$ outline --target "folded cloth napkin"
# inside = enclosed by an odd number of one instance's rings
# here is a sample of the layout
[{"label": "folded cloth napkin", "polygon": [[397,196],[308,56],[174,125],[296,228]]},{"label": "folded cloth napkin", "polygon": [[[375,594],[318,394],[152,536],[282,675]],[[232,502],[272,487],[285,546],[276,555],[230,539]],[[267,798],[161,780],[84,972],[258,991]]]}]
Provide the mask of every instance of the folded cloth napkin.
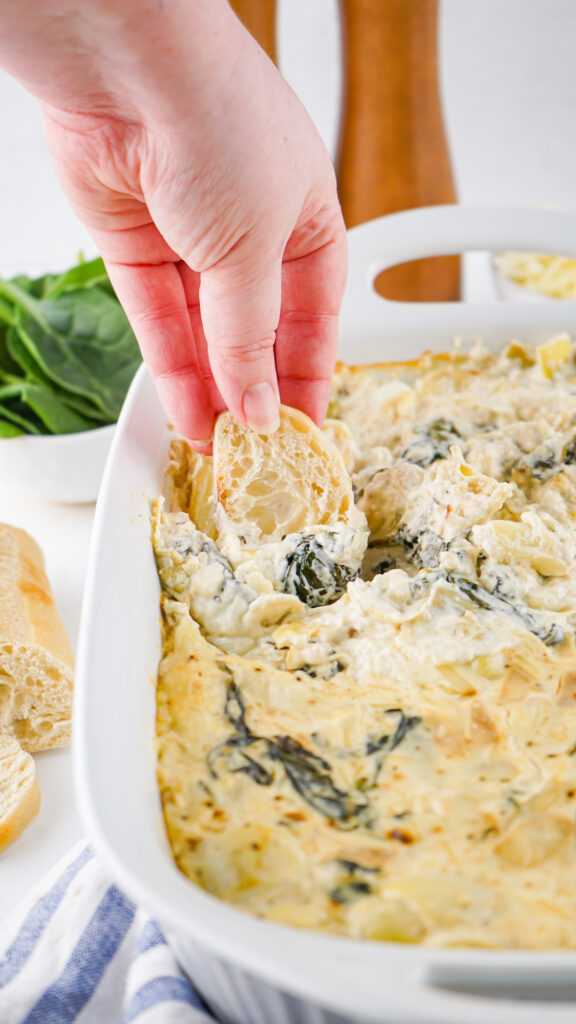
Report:
[{"label": "folded cloth napkin", "polygon": [[81,843],[30,893],[0,927],[0,1024],[149,1024],[214,1024],[215,1019],[177,964],[158,924],[119,891],[85,842]]}]

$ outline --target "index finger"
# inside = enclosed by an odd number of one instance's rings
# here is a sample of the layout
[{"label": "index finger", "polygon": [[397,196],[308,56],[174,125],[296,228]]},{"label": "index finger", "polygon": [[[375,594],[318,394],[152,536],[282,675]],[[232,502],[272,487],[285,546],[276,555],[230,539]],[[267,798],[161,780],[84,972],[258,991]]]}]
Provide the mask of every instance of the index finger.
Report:
[{"label": "index finger", "polygon": [[178,263],[138,264],[106,261],[111,280],[136,335],[144,358],[154,379],[161,402],[169,418],[183,436],[201,446],[210,444],[215,414],[214,402],[216,389],[213,380],[206,380],[206,372],[198,356],[187,293]]}]

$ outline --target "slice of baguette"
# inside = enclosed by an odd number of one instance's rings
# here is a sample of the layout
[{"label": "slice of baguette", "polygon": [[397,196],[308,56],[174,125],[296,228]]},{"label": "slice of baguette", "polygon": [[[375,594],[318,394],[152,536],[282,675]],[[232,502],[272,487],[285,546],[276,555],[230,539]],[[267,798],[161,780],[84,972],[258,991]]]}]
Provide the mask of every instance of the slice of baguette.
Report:
[{"label": "slice of baguette", "polygon": [[217,420],[214,437],[215,488],[217,500],[227,519],[227,524],[252,541],[262,542],[279,540],[291,533],[300,533],[313,526],[330,526],[347,523],[354,526],[356,517],[351,481],[339,451],[305,414],[294,409],[280,406],[280,427],[274,434],[262,435],[240,425],[230,413],[223,413]]},{"label": "slice of baguette", "polygon": [[24,752],[17,739],[5,732],[0,732],[0,850],[2,850],[17,838],[26,828],[37,814],[40,808],[40,795],[33,758]]},{"label": "slice of baguette", "polygon": [[213,459],[209,456],[203,456],[193,451],[185,440],[173,440],[170,446],[169,462],[165,472],[161,489],[166,501],[167,512],[186,511],[196,526],[213,540],[218,536],[214,520],[213,469]]},{"label": "slice of baguette", "polygon": [[0,728],[16,737],[26,751],[32,752],[69,743],[72,701],[73,661],[71,649],[56,607],[44,567],[44,560],[39,547],[25,531],[0,523]]}]

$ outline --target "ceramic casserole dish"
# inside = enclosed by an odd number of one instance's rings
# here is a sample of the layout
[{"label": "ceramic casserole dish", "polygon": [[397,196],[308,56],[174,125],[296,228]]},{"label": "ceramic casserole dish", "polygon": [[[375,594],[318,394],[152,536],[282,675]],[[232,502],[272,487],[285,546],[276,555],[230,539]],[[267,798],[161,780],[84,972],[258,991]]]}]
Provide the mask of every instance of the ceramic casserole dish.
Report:
[{"label": "ceramic casserole dish", "polygon": [[[174,865],[165,833],[156,781],[154,739],[156,670],[160,656],[159,587],[150,539],[149,500],[158,493],[172,436],[148,372],[143,366],[131,388],[115,436],[97,506],[84,607],[78,663],[74,735],[79,804],[90,839],[119,886],[156,916],[165,930],[180,961],[220,1021],[235,1024],[481,1024],[573,1024],[576,1019],[576,952],[495,951],[482,949],[445,949],[353,940],[285,927],[250,917],[191,884]],[[445,350],[455,335],[467,340],[481,335],[495,349],[514,337],[541,344],[559,331],[576,332],[576,303],[470,305],[389,303],[376,296],[371,283],[383,268],[414,258],[472,250],[528,249],[576,255],[576,216],[545,210],[437,207],[382,218],[350,231],[350,273],[341,322],[340,358],[351,363],[412,359],[426,349]]]}]

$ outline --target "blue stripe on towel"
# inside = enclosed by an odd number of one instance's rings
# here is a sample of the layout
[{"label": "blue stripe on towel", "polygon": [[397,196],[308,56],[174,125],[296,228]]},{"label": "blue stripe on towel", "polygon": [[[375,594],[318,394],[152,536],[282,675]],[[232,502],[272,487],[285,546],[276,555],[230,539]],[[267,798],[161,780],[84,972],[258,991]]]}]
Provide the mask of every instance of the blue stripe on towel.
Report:
[{"label": "blue stripe on towel", "polygon": [[205,1006],[185,977],[161,976],[151,980],[143,985],[133,996],[122,1018],[122,1024],[130,1024],[141,1014],[161,1003],[178,1001],[186,1003],[195,1009],[206,1010]]},{"label": "blue stripe on towel", "polygon": [[73,862],[68,865],[58,880],[30,910],[17,935],[0,962],[0,989],[13,979],[33,952],[37,943],[57,908],[62,901],[71,882],[81,869],[93,856],[91,849],[86,846]]},{"label": "blue stripe on towel", "polygon": [[136,956],[155,946],[163,944],[166,945],[166,940],[158,924],[153,919],[148,920],[139,937],[136,948]]},{"label": "blue stripe on towel", "polygon": [[111,886],[101,901],[72,952],[64,969],[56,981],[44,993],[21,1024],[70,1024],[91,998],[105,971],[122,942],[134,919],[135,908],[115,886]]}]

